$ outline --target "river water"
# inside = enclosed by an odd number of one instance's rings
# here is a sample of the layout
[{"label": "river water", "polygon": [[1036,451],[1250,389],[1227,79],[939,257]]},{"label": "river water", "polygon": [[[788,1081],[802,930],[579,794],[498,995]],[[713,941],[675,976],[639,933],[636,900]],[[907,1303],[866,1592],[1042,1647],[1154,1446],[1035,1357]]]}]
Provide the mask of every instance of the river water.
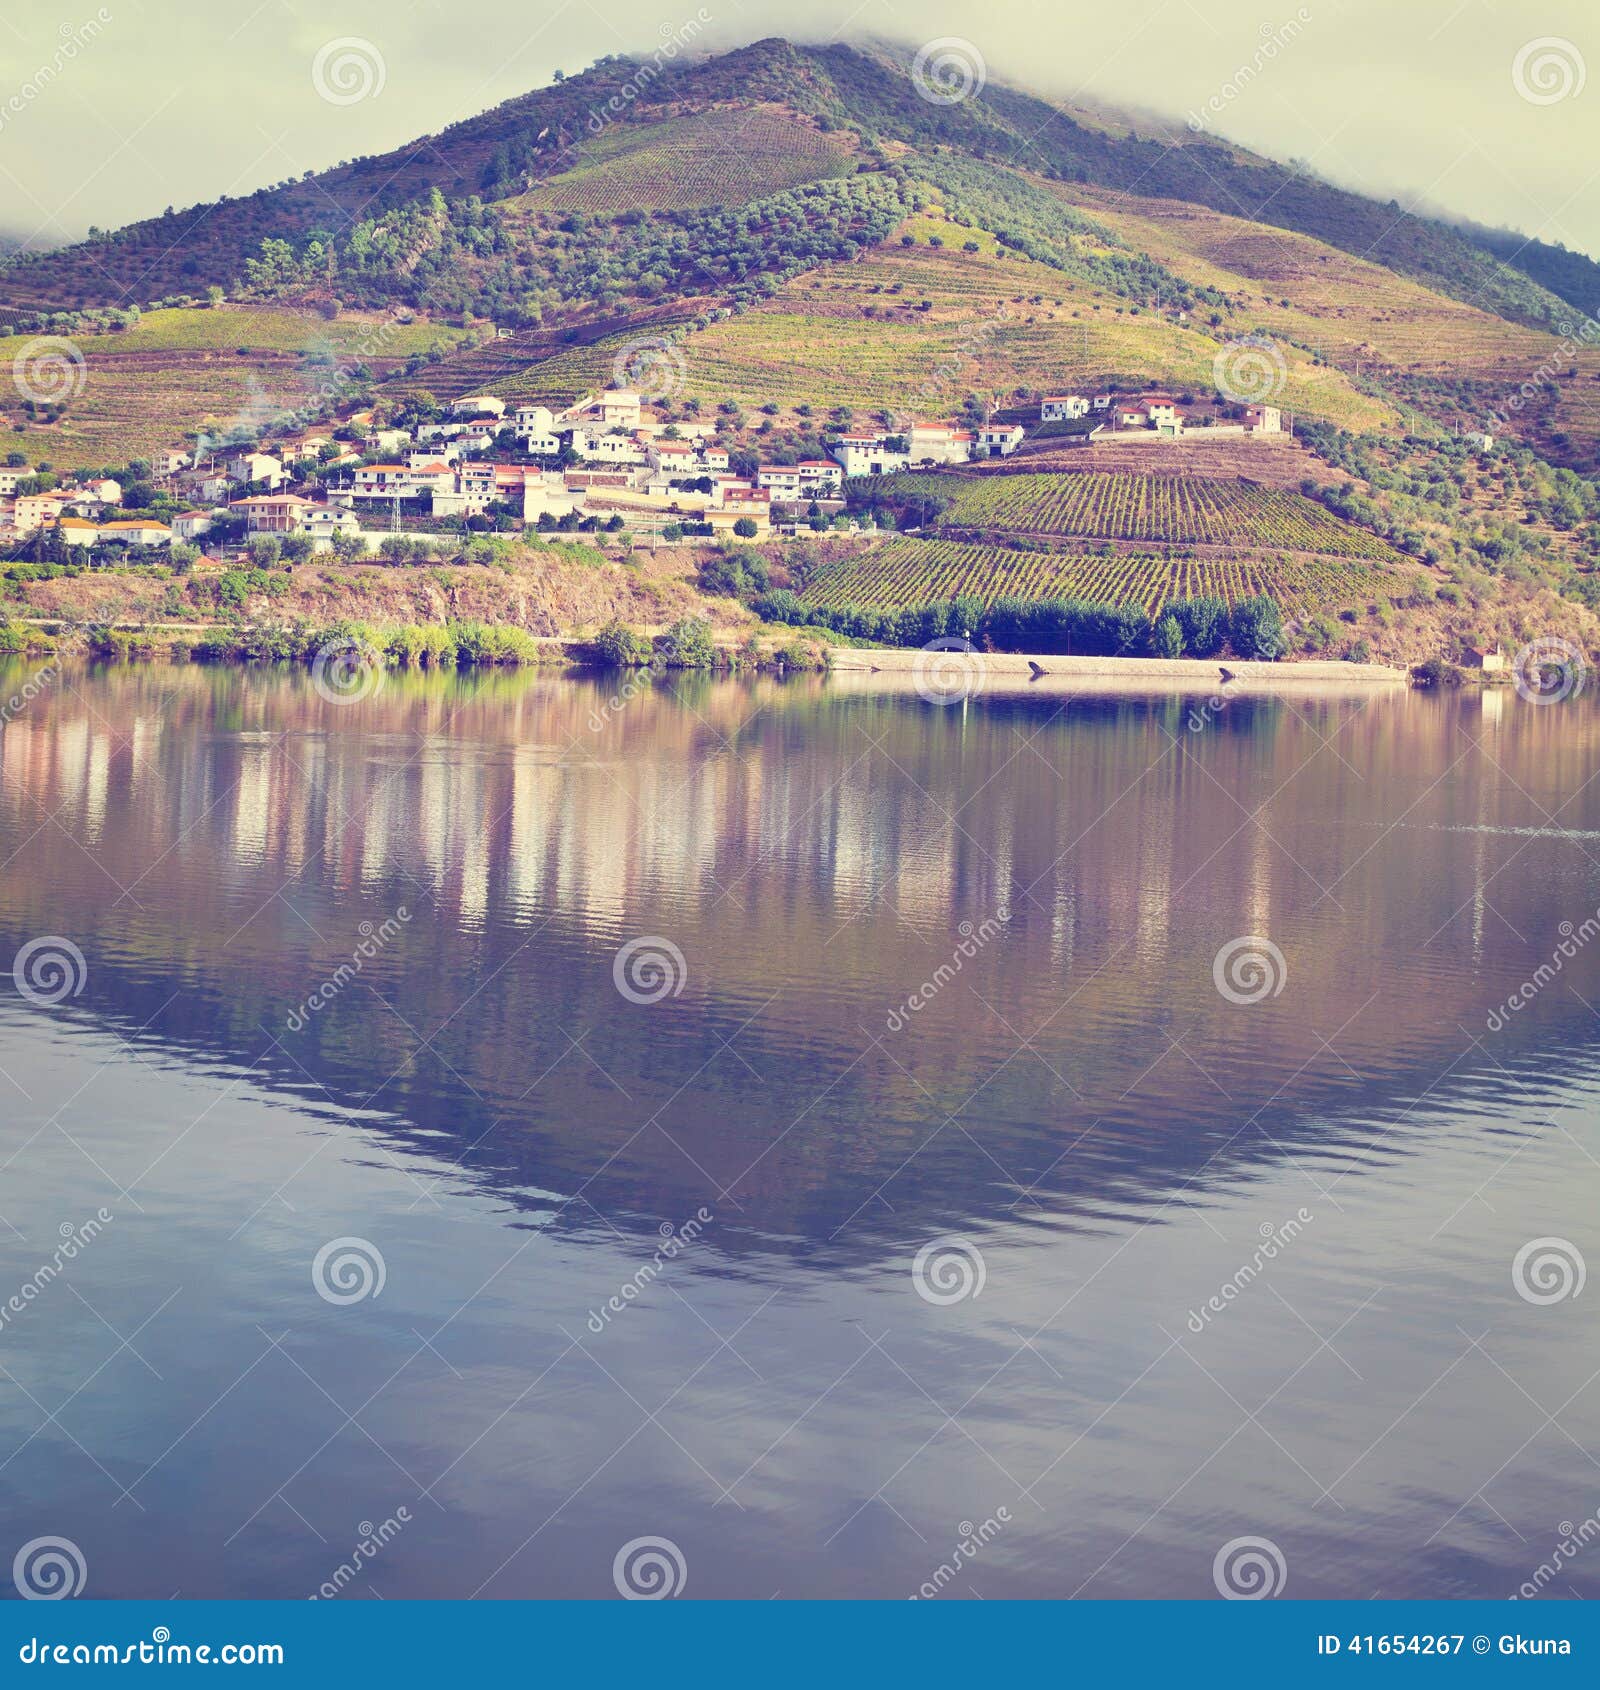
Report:
[{"label": "river water", "polygon": [[990,693],[948,708],[868,684],[693,681],[639,690],[534,674],[398,678],[353,703],[325,700],[305,674],[160,667],[48,672],[13,664],[0,687],[0,1237],[0,1552],[64,1538],[66,1577],[88,1597],[599,1597],[663,1587],[685,1597],[1209,1597],[1256,1583],[1289,1596],[1600,1596],[1599,1286],[1583,1286],[1599,1250],[1600,715],[1589,702],[1397,691],[1204,702],[1172,696]]}]

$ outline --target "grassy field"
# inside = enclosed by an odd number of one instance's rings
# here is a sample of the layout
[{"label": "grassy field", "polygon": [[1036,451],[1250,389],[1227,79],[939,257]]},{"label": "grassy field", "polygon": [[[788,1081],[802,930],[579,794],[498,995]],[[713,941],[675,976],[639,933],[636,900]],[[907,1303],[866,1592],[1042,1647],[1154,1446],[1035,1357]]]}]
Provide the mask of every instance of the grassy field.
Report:
[{"label": "grassy field", "polygon": [[1395,556],[1387,544],[1373,534],[1345,522],[1301,494],[1238,482],[1184,477],[1086,473],[1073,475],[1012,475],[975,477],[961,481],[955,502],[940,518],[942,526],[1002,530],[1021,534],[1283,550],[1388,562]]},{"label": "grassy field", "polygon": [[[792,280],[759,308],[714,324],[686,341],[686,393],[706,400],[855,405],[909,410],[932,417],[946,413],[969,394],[1123,379],[1210,395],[1214,390],[1214,366],[1226,343],[1207,330],[1137,308],[1039,263],[962,251],[959,240],[982,237],[948,224],[939,249],[926,244],[930,223],[919,217],[906,226],[918,244],[904,248],[897,237],[852,263],[828,265]],[[1359,392],[1343,373],[1285,345],[1283,382],[1276,404],[1358,429],[1398,428],[1400,415],[1389,405]]]},{"label": "grassy field", "polygon": [[826,134],[780,107],[760,106],[741,109],[719,108],[644,126],[618,122],[578,146],[583,162],[506,203],[529,210],[580,211],[590,215],[613,216],[632,210],[684,210],[716,205],[737,206],[817,179],[846,173],[852,164],[845,142],[837,133]]},{"label": "grassy field", "polygon": [[808,605],[892,608],[970,595],[989,603],[1000,597],[1065,597],[1112,604],[1132,604],[1153,613],[1169,600],[1211,594],[1230,602],[1257,594],[1272,596],[1289,615],[1357,602],[1402,588],[1403,571],[1361,559],[1304,558],[1246,559],[1178,559],[1125,553],[1109,556],[1020,551],[970,543],[897,536],[872,543],[857,555],[822,565],[801,596]]},{"label": "grassy field", "polygon": [[[289,308],[226,306],[214,309],[176,309],[147,312],[136,327],[120,333],[78,335],[66,343],[53,340],[54,371],[30,378],[33,336],[0,336],[0,365],[16,375],[0,389],[0,453],[17,451],[61,469],[120,464],[164,446],[181,444],[186,433],[203,427],[217,432],[235,420],[266,418],[304,405],[322,390],[349,395],[339,369],[360,362],[377,377],[432,344],[459,340],[462,332],[423,321],[404,325],[388,318],[351,313],[329,322],[314,312]],[[70,395],[62,419],[47,426],[27,425],[20,400],[31,379],[49,397],[63,380]],[[63,360],[82,361],[76,375]]]}]

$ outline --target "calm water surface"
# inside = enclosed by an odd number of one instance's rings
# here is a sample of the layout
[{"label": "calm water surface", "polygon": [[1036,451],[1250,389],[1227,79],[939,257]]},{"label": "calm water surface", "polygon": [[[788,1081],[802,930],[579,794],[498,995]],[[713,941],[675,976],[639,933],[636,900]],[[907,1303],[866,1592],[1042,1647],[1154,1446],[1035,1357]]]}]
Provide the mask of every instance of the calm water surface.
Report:
[{"label": "calm water surface", "polygon": [[[618,1551],[651,1537],[685,1597],[1214,1597],[1217,1552],[1242,1536],[1269,1540],[1294,1596],[1502,1596],[1515,1591],[1600,1504],[1599,1287],[1578,1290],[1584,1256],[1600,1269],[1600,942],[1599,711],[1462,695],[1233,701],[1193,732],[1179,697],[989,695],[952,709],[835,683],[686,683],[609,705],[609,686],[531,676],[397,679],[356,705],[325,702],[301,674],[163,668],[65,672],[7,711],[0,747],[0,1253],[0,1560],[41,1535],[78,1545],[91,1597],[467,1596],[616,1596]],[[1552,1597],[1600,1596],[1600,1544],[1539,1585]]]}]

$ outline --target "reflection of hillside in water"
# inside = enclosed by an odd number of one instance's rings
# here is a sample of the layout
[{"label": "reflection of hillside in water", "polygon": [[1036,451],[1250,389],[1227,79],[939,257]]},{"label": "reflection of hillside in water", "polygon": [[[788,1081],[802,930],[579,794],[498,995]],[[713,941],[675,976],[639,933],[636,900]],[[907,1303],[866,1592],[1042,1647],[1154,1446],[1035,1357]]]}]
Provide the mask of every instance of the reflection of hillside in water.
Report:
[{"label": "reflection of hillside in water", "polygon": [[[358,706],[326,705],[300,676],[138,668],[66,677],[0,736],[0,922],[10,949],[40,931],[70,935],[91,959],[87,1010],[288,1087],[315,1106],[374,1111],[381,1129],[512,1193],[582,1193],[606,1214],[678,1215],[710,1199],[764,1234],[855,1237],[1012,1210],[1091,1224],[1096,1212],[1150,1204],[1316,1144],[1341,1166],[1464,1052],[1488,1012],[1599,899],[1599,845],[1491,831],[1540,825],[1589,779],[1600,717],[1475,699],[1239,700],[1194,734],[1179,700],[989,698],[961,712],[801,685],[688,683],[605,708],[613,687],[531,677],[403,680]],[[651,1007],[625,1003],[611,980],[616,947],[642,933],[670,938],[688,961],[683,994]],[[1218,946],[1250,933],[1268,935],[1288,959],[1284,992],[1250,1008],[1224,1001],[1211,980]],[[297,1035],[284,1022],[402,904],[412,919]],[[921,1010],[903,1007],[955,955],[964,924],[990,934]],[[1594,825],[1587,798],[1561,824]]]}]

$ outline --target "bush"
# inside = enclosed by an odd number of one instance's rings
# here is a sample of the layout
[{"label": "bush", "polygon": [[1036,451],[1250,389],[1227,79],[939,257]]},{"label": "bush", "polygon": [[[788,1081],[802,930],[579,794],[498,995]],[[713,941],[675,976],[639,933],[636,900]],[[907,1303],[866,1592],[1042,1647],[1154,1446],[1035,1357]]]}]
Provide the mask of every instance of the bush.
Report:
[{"label": "bush", "polygon": [[1185,648],[1182,629],[1176,617],[1169,612],[1160,618],[1154,627],[1153,642],[1154,652],[1159,658],[1174,659],[1180,658]]},{"label": "bush", "polygon": [[700,618],[688,617],[675,622],[656,642],[656,651],[667,667],[697,669],[711,668],[716,657],[710,623]]},{"label": "bush", "polygon": [[1426,686],[1437,686],[1441,685],[1460,686],[1464,679],[1462,670],[1439,656],[1435,656],[1414,667],[1412,671],[1413,678],[1420,684]]},{"label": "bush", "polygon": [[1283,650],[1283,628],[1281,614],[1276,603],[1263,594],[1236,602],[1229,616],[1229,642],[1238,657],[1249,660],[1276,661]]},{"label": "bush", "polygon": [[1185,649],[1197,657],[1211,657],[1220,653],[1228,633],[1228,607],[1219,596],[1199,596],[1189,599],[1171,601],[1165,609],[1178,622]]},{"label": "bush", "polygon": [[647,665],[652,658],[652,646],[647,638],[619,621],[613,621],[599,633],[594,642],[594,654],[599,663],[608,668],[635,667]]}]

